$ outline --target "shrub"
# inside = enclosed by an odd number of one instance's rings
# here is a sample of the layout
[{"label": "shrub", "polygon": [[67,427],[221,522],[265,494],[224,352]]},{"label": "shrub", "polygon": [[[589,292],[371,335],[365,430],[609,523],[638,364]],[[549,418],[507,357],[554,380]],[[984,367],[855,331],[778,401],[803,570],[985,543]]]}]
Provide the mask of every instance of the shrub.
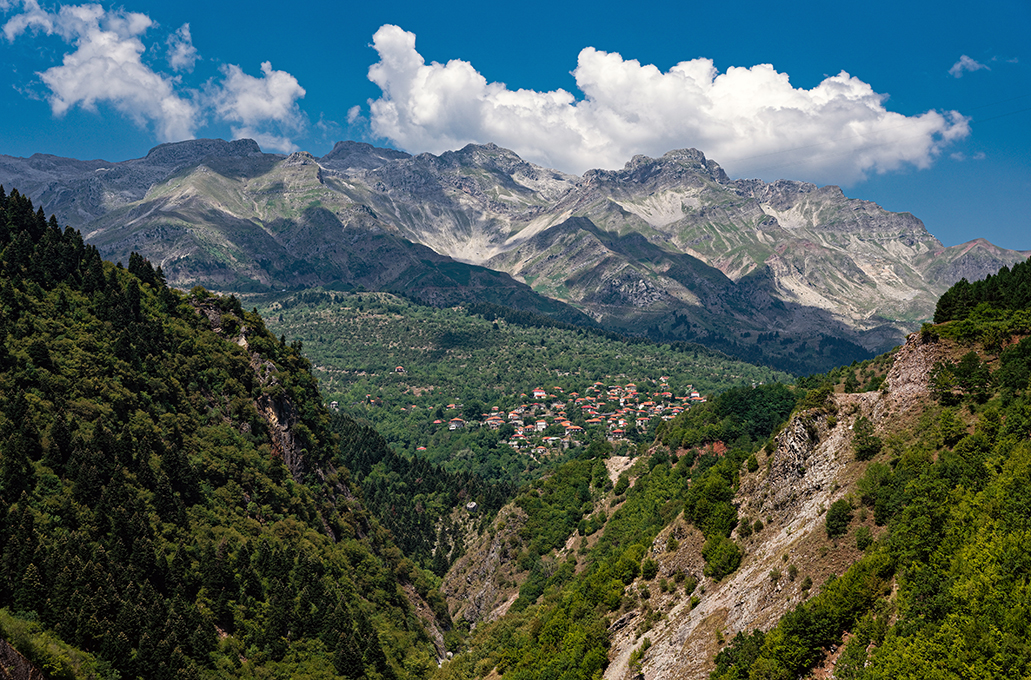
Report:
[{"label": "shrub", "polygon": [[946,409],[941,412],[938,425],[941,438],[945,446],[952,448],[966,435],[966,426],[956,415],[954,409]]},{"label": "shrub", "polygon": [[746,519],[747,520],[742,521],[737,528],[737,531],[739,538],[747,538],[753,533],[752,529],[752,525],[750,520]]},{"label": "shrub", "polygon": [[629,663],[630,668],[636,673],[639,673],[641,668],[641,662],[645,654],[651,646],[651,641],[649,637],[645,637],[640,647],[632,651],[630,656]]},{"label": "shrub", "polygon": [[800,412],[816,408],[822,407],[830,396],[833,388],[829,383],[816,388],[808,390],[799,407]]},{"label": "shrub", "polygon": [[625,472],[619,476],[614,489],[615,496],[620,496],[628,489],[630,482],[628,477]]},{"label": "shrub", "polygon": [[654,579],[658,571],[658,564],[653,558],[646,558],[641,567],[641,575],[644,580],[650,580]]},{"label": "shrub", "polygon": [[864,551],[873,543],[872,531],[867,526],[861,526],[857,528],[855,535],[856,545],[859,550]]},{"label": "shrub", "polygon": [[852,518],[852,509],[850,503],[844,499],[840,499],[833,503],[827,512],[825,521],[827,533],[829,538],[835,538],[844,535]]},{"label": "shrub", "polygon": [[701,552],[706,562],[704,574],[718,581],[736,570],[740,564],[742,557],[740,547],[733,541],[721,535],[717,535],[707,540]]},{"label": "shrub", "polygon": [[874,434],[874,429],[872,424],[866,416],[861,416],[856,422],[853,427],[853,447],[856,459],[860,461],[869,460],[879,453],[883,445],[882,440]]}]

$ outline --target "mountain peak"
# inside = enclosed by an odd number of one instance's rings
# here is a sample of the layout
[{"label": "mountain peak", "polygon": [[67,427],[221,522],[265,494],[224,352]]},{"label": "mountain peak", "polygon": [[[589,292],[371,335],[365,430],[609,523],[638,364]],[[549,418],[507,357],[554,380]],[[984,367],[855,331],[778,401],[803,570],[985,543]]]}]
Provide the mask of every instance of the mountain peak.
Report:
[{"label": "mountain peak", "polygon": [[346,140],[337,142],[331,151],[320,159],[321,164],[340,169],[350,168],[361,169],[375,169],[395,160],[410,158],[410,154],[394,149],[375,147],[367,143]]},{"label": "mountain peak", "polygon": [[479,144],[470,143],[458,151],[448,151],[437,156],[440,160],[446,162],[473,163],[479,166],[503,167],[507,168],[527,163],[518,154],[511,150],[497,145],[493,143]]},{"label": "mountain peak", "polygon": [[587,184],[597,181],[639,184],[652,184],[656,182],[679,183],[683,181],[686,173],[702,176],[719,184],[726,184],[732,182],[719,164],[706,158],[703,152],[692,148],[668,151],[659,158],[642,155],[636,155],[619,170],[588,170],[583,177]]},{"label": "mountain peak", "polygon": [[311,153],[304,151],[298,151],[289,155],[284,162],[287,165],[313,165],[317,164],[317,161]]},{"label": "mountain peak", "polygon": [[686,161],[697,162],[704,164],[708,162],[703,152],[694,148],[684,148],[671,150],[663,154],[662,158],[682,162]]},{"label": "mountain peak", "polygon": [[207,157],[243,157],[262,153],[257,143],[251,139],[242,139],[231,141],[219,139],[197,139],[163,144],[150,149],[145,160],[155,164],[179,166],[197,162]]}]

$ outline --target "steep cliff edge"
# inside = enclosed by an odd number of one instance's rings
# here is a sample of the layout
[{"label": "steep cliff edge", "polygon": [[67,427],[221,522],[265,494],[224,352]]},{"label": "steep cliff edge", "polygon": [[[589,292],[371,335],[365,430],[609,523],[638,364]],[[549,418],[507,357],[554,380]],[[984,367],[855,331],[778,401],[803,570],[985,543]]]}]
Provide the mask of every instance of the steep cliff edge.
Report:
[{"label": "steep cliff edge", "polygon": [[[658,536],[652,549],[662,577],[670,578],[679,569],[687,569],[699,579],[697,605],[680,593],[652,593],[650,607],[664,615],[646,635],[652,641],[640,664],[645,678],[707,678],[715,655],[736,633],[770,629],[787,612],[815,593],[830,576],[839,576],[862,555],[851,535],[838,539],[828,538],[825,527],[826,511],[836,499],[856,498],[856,483],[869,463],[857,461],[853,451],[853,426],[864,415],[883,436],[917,417],[929,400],[929,377],[933,364],[943,356],[940,345],[921,343],[919,334],[913,334],[895,356],[881,392],[831,394],[822,407],[797,413],[776,437],[774,450],[759,460],[760,471],[743,475],[736,501],[742,522],[760,520],[764,528],[747,537],[740,524],[733,537],[742,543],[746,554],[738,570],[718,583],[702,576],[702,563],[698,550],[702,538],[696,529],[676,523]],[[635,631],[644,613],[636,610],[613,635],[610,663],[604,676],[613,680],[633,677],[629,655],[644,639]],[[679,552],[663,552],[670,534],[697,534],[695,541],[682,541]],[[875,538],[885,531],[861,511],[859,524],[869,528]]]}]

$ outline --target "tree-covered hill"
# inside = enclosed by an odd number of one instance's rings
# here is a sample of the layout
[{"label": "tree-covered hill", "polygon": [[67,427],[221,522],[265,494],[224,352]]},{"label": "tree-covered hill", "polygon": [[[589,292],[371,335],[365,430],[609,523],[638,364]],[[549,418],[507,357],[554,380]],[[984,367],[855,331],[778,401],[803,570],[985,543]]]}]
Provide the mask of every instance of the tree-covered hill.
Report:
[{"label": "tree-covered hill", "polygon": [[937,303],[934,318],[935,323],[967,319],[981,306],[982,310],[989,309],[998,312],[1014,312],[1031,308],[1031,260],[1025,260],[1012,268],[1004,267],[995,275],[990,275],[984,279],[970,283],[964,278],[943,294]]},{"label": "tree-covered hill", "polygon": [[[436,664],[434,647],[410,600],[427,597],[446,627],[447,616],[432,591],[432,578],[403,557],[386,530],[370,516],[339,457],[359,443],[337,434],[300,349],[272,337],[256,313],[244,311],[236,299],[215,297],[198,288],[187,296],[166,286],[161,271],[134,254],[126,267],[105,262],[76,230],[64,229],[16,191],[0,192],[0,599],[4,631],[28,645],[27,653],[52,677],[167,678],[244,677],[424,677]],[[60,640],[63,645],[30,643],[40,639]]]}]

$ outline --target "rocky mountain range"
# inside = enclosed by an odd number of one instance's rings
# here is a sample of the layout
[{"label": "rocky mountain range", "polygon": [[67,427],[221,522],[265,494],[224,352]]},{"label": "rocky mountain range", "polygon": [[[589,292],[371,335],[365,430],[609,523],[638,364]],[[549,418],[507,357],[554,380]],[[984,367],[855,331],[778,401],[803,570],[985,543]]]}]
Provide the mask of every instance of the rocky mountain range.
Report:
[{"label": "rocky mountain range", "polygon": [[0,183],[24,192],[62,223],[78,228],[109,259],[126,261],[133,250],[161,265],[171,284],[242,292],[321,285],[402,291],[437,305],[482,300],[661,339],[697,341],[745,358],[800,372],[823,369],[890,348],[933,313],[935,299],[959,278],[977,279],[1026,258],[1029,253],[1001,249],[981,239],[946,248],[910,213],[891,213],[870,202],[847,198],[838,187],[787,181],[731,180],[718,164],[694,149],[672,151],[659,158],[635,157],[620,171],[592,170],[579,177],[536,166],[495,145],[471,145],[455,152],[413,155],[350,141],[338,143],[326,156],[264,154],[254,141],[195,140],[157,146],[144,157],[119,163],[73,160],[38,154],[26,159],[0,156]]}]

